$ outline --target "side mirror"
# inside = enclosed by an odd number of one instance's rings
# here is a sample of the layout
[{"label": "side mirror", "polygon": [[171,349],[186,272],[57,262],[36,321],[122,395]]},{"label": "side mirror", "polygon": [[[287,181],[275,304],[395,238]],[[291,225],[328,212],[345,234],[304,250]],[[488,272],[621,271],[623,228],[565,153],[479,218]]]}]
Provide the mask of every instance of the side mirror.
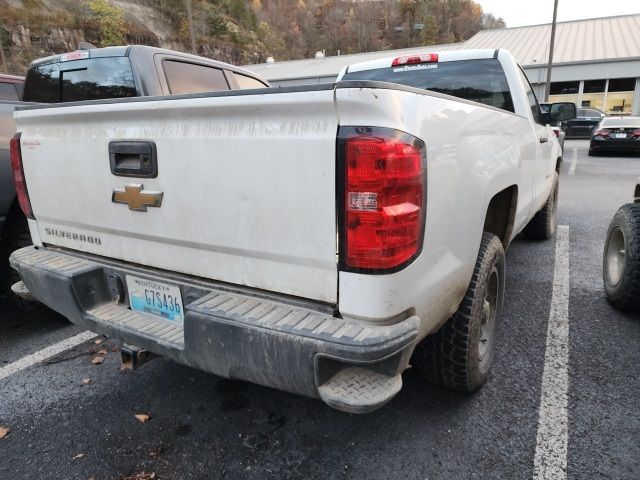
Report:
[{"label": "side mirror", "polygon": [[575,104],[571,102],[559,102],[557,103],[551,103],[549,111],[548,116],[551,122],[560,122],[570,120],[577,117],[577,109]]}]

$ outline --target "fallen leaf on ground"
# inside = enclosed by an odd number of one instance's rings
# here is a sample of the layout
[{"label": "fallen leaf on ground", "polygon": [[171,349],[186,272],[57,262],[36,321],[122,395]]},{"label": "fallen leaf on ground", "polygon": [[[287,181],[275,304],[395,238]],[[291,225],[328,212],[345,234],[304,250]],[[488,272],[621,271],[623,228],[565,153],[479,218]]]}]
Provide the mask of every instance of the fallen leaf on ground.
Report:
[{"label": "fallen leaf on ground", "polygon": [[100,364],[104,361],[104,357],[99,357],[97,356],[92,358],[91,363],[95,365],[96,364]]},{"label": "fallen leaf on ground", "polygon": [[10,429],[6,427],[0,426],[0,439],[1,439],[7,436],[10,431]]},{"label": "fallen leaf on ground", "polygon": [[93,381],[89,378],[85,378],[81,380],[83,384],[88,384],[92,382]]},{"label": "fallen leaf on ground", "polygon": [[80,453],[76,455],[71,459],[73,460],[81,458],[85,456],[85,454],[84,453]]},{"label": "fallen leaf on ground", "polygon": [[141,423],[144,423],[148,421],[150,418],[151,417],[147,414],[137,414],[133,416]]},{"label": "fallen leaf on ground", "polygon": [[94,343],[97,345],[99,345],[104,341],[101,339],[97,339],[95,341],[94,339]]},{"label": "fallen leaf on ground", "polygon": [[105,349],[102,349],[97,352],[100,355],[107,355],[108,353],[109,352]]}]

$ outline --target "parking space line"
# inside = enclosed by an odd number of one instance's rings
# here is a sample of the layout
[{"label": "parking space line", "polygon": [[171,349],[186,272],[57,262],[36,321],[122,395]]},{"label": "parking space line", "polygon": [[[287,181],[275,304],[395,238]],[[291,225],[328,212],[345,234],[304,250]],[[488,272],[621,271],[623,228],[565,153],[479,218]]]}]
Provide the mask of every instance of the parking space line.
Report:
[{"label": "parking space line", "polygon": [[68,338],[34,353],[26,356],[10,364],[0,368],[0,380],[5,378],[29,367],[35,364],[73,348],[98,336],[95,332],[86,331],[69,338]]},{"label": "parking space line", "polygon": [[569,328],[568,314],[569,306],[569,226],[562,225],[557,227],[553,288],[547,334],[542,384],[534,467],[534,480],[563,480],[567,479],[568,407],[568,350]]},{"label": "parking space line", "polygon": [[573,147],[572,152],[572,157],[570,167],[568,173],[570,175],[574,175],[575,173],[576,168],[577,164],[577,147]]}]

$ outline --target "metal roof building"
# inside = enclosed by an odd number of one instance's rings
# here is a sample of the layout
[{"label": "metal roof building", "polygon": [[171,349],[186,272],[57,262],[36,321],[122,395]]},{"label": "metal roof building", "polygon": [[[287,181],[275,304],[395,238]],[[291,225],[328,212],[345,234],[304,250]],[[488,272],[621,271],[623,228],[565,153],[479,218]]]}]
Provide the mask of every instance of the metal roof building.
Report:
[{"label": "metal roof building", "polygon": [[[574,101],[578,106],[595,108],[611,113],[640,115],[640,14],[629,15],[563,22],[557,23],[550,101]],[[278,85],[332,82],[345,65],[386,57],[405,55],[419,50],[438,51],[473,48],[507,48],[523,67],[539,98],[543,97],[550,40],[551,24],[539,25],[481,31],[465,42],[454,44],[417,47],[400,50],[373,52],[316,59],[278,62],[245,66],[250,70]]]}]

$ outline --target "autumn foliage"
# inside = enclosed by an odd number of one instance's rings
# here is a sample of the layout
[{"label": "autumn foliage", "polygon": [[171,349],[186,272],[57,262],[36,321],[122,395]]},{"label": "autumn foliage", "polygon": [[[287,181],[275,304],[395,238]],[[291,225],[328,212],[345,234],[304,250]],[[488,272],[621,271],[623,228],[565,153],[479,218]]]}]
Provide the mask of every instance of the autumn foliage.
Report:
[{"label": "autumn foliage", "polygon": [[259,63],[272,55],[277,61],[313,57],[317,51],[332,55],[464,41],[481,29],[504,27],[503,21],[483,12],[479,4],[471,0],[191,0],[194,21],[189,24],[185,0],[59,0],[52,2],[41,0],[25,0],[21,2],[0,0],[0,44],[4,54],[4,65],[0,65],[0,71],[21,74],[32,59],[75,49],[79,41],[88,41],[100,47],[119,44],[143,44],[187,51],[191,50],[191,27],[194,32],[197,54],[238,64]]}]

